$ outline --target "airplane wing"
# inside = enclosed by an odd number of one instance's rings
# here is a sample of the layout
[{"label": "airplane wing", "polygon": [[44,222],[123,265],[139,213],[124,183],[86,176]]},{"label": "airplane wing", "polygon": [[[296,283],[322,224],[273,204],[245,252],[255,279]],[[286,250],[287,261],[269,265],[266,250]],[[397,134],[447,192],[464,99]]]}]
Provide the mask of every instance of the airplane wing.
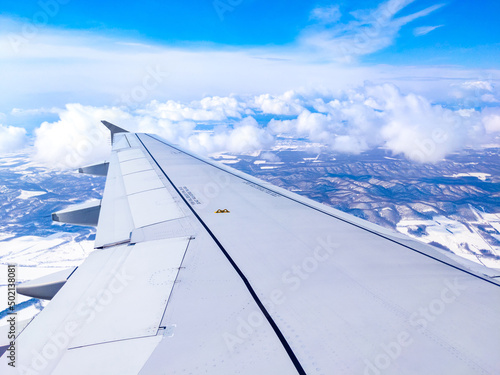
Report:
[{"label": "airplane wing", "polygon": [[279,188],[218,163],[199,157],[150,134],[133,134],[106,122],[112,133],[113,149],[109,163],[80,170],[108,174],[101,202],[54,215],[57,220],[97,224],[96,249],[75,271],[37,285],[37,293],[47,294],[57,286],[57,291],[46,308],[30,322],[14,343],[15,368],[9,366],[9,348],[0,360],[1,373],[40,374],[295,374],[500,374],[500,285],[495,272],[468,267],[432,247]]}]

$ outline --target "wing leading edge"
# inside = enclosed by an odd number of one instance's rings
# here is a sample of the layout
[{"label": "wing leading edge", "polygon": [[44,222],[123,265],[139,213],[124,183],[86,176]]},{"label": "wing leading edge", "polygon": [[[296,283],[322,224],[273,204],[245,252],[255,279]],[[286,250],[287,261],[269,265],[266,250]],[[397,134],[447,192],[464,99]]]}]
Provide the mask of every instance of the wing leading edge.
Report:
[{"label": "wing leading edge", "polygon": [[[500,362],[496,353],[500,343],[500,286],[493,278],[456,262],[435,249],[271,185],[232,169],[189,153],[152,135],[126,133],[117,126],[113,138],[113,149],[97,227],[96,250],[72,275],[46,308],[30,324],[17,339],[20,365],[38,374],[89,373],[124,374],[219,373],[380,374],[440,374],[444,373],[495,374],[500,370]],[[71,335],[66,332],[68,324],[77,325]],[[56,354],[48,355],[54,344]]]}]

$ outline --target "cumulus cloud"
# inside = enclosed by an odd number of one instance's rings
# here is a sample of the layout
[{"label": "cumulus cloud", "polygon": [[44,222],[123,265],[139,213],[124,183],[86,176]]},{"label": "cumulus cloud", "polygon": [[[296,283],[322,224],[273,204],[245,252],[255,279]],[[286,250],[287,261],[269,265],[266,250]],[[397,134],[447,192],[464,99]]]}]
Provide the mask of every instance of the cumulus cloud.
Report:
[{"label": "cumulus cloud", "polygon": [[103,118],[111,122],[122,123],[127,123],[130,118],[128,114],[117,108],[98,108],[76,104],[68,104],[65,109],[59,112],[60,120],[52,123],[44,122],[35,132],[35,159],[55,168],[75,168],[84,165],[105,160],[110,151],[109,132],[102,126],[96,126]]},{"label": "cumulus cloud", "polygon": [[322,98],[316,98],[308,103],[316,112],[305,109],[296,119],[288,120],[272,120],[269,124],[269,129],[276,134],[309,139],[310,141],[326,145],[335,151],[353,153],[358,153],[371,148],[381,143],[381,138],[378,132],[382,118],[381,114],[371,106],[369,100],[360,92],[352,90],[344,94],[343,98],[326,101]]},{"label": "cumulus cloud", "polygon": [[290,90],[281,95],[263,94],[255,97],[255,98],[251,104],[252,107],[258,109],[264,114],[287,115],[298,115],[305,109],[303,106],[303,102],[295,91]]},{"label": "cumulus cloud", "polygon": [[200,121],[222,121],[231,118],[241,118],[243,113],[246,109],[245,105],[233,97],[222,97],[216,96],[214,97],[206,97],[199,101],[193,101],[189,104],[183,104],[177,101],[169,100],[165,103],[161,103],[155,100],[148,104],[144,110],[139,110],[138,113],[148,115],[153,115],[160,118],[175,121],[187,120]]},{"label": "cumulus cloud", "polygon": [[181,140],[181,144],[185,144],[190,149],[198,153],[207,154],[224,151],[240,153],[258,151],[271,147],[274,143],[274,138],[266,130],[261,127],[253,117],[247,117],[235,124],[233,129],[229,129],[225,127],[219,127],[213,133],[201,132],[193,135],[186,140]]},{"label": "cumulus cloud", "polygon": [[439,105],[432,105],[429,101],[422,97],[414,94],[402,95],[396,87],[391,85],[385,85],[380,87],[369,88],[368,92],[376,97],[384,111],[384,124],[381,130],[381,134],[384,139],[384,146],[390,149],[394,154],[404,154],[407,158],[421,162],[432,162],[440,160],[463,145],[468,131],[461,115]]},{"label": "cumulus cloud", "polygon": [[402,154],[411,160],[422,162],[437,162],[450,153],[466,146],[476,146],[484,140],[484,132],[496,129],[496,118],[494,114],[487,116],[483,127],[481,120],[484,114],[471,110],[452,110],[432,103],[422,96],[411,93],[403,94],[395,85],[389,84],[378,85],[368,84],[355,90],[348,91],[328,102],[321,98],[316,98],[308,103],[316,112],[305,110],[293,120],[271,120],[268,127],[272,133],[281,136],[303,138],[325,145],[331,149],[339,152],[358,153],[377,147],[383,147],[395,154]]},{"label": "cumulus cloud", "polygon": [[100,120],[105,119],[131,131],[155,133],[171,142],[179,144],[197,153],[206,155],[219,152],[250,153],[269,150],[285,139],[314,144],[341,153],[358,153],[380,147],[418,162],[437,162],[450,153],[468,146],[477,147],[483,144],[492,144],[500,130],[500,113],[497,107],[477,111],[474,107],[454,110],[432,102],[420,95],[402,92],[396,85],[367,83],[357,88],[339,92],[288,91],[280,95],[266,94],[242,97],[229,96],[225,97],[215,96],[185,103],[171,100],[165,102],[153,101],[140,108],[98,107],[70,104],[58,112],[60,119],[51,123],[45,122],[35,132],[36,157],[49,165],[64,168],[71,168],[104,160],[109,154],[109,135],[106,129],[100,124]]},{"label": "cumulus cloud", "polygon": [[497,80],[490,76],[487,80],[482,79],[472,80],[465,80],[462,82],[452,84],[450,92],[451,97],[455,98],[455,104],[467,107],[475,107],[484,106],[485,104],[498,103],[498,93],[493,82]]},{"label": "cumulus cloud", "polygon": [[500,133],[500,109],[498,108],[494,108],[490,109],[486,109],[482,112],[484,112],[484,116],[482,120],[484,125],[484,127],[487,133]]},{"label": "cumulus cloud", "polygon": [[15,151],[20,149],[24,147],[27,143],[26,130],[22,128],[10,126],[4,126],[0,124],[0,153],[6,153]]},{"label": "cumulus cloud", "polygon": [[[218,114],[229,103],[233,103],[232,98],[206,98],[196,103],[192,103],[194,107],[177,102],[161,103],[154,102],[142,109],[128,112],[119,107],[95,107],[78,104],[69,104],[58,113],[60,118],[57,122],[44,122],[35,131],[35,159],[49,166],[62,169],[74,168],[106,160],[110,152],[110,139],[108,130],[101,124],[101,120],[107,120],[131,131],[154,133],[170,141],[181,145],[201,154],[206,154],[224,151],[235,152],[253,152],[268,148],[273,144],[273,137],[262,128],[253,117],[248,116],[226,125],[214,125],[214,129],[204,130],[197,129],[196,122],[185,120],[189,118],[202,118],[203,122],[207,120],[219,120],[227,117],[207,115],[204,111],[209,109]],[[244,113],[236,112],[230,117],[241,118]],[[203,116],[192,115],[201,109]],[[169,108],[166,113],[165,106]]]},{"label": "cumulus cloud", "polygon": [[260,158],[272,163],[281,162],[281,160],[279,156],[275,153],[269,152],[262,152],[259,156]]}]

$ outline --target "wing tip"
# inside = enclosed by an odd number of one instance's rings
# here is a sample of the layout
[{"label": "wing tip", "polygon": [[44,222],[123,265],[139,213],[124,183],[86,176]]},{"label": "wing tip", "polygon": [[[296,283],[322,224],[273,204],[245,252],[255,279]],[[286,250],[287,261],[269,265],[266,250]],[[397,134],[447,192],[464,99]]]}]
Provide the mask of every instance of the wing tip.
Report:
[{"label": "wing tip", "polygon": [[114,137],[114,135],[118,133],[128,133],[130,132],[109,122],[105,120],[102,120],[101,123],[109,129],[111,133],[111,138],[113,143]]}]

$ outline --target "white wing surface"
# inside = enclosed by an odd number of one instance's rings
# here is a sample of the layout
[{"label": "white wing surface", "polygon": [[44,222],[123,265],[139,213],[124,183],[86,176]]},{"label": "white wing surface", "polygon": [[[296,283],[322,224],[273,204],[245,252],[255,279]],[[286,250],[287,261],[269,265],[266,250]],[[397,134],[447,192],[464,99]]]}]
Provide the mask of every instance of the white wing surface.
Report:
[{"label": "white wing surface", "polygon": [[44,310],[26,327],[16,341],[16,368],[9,367],[8,351],[0,360],[1,373],[42,374],[375,374],[500,374],[500,289],[495,272],[465,266],[431,247],[271,185],[227,167],[189,153],[154,136],[128,133],[106,122],[113,135],[113,151],[107,167],[107,179],[97,223],[96,250],[70,277]]}]

